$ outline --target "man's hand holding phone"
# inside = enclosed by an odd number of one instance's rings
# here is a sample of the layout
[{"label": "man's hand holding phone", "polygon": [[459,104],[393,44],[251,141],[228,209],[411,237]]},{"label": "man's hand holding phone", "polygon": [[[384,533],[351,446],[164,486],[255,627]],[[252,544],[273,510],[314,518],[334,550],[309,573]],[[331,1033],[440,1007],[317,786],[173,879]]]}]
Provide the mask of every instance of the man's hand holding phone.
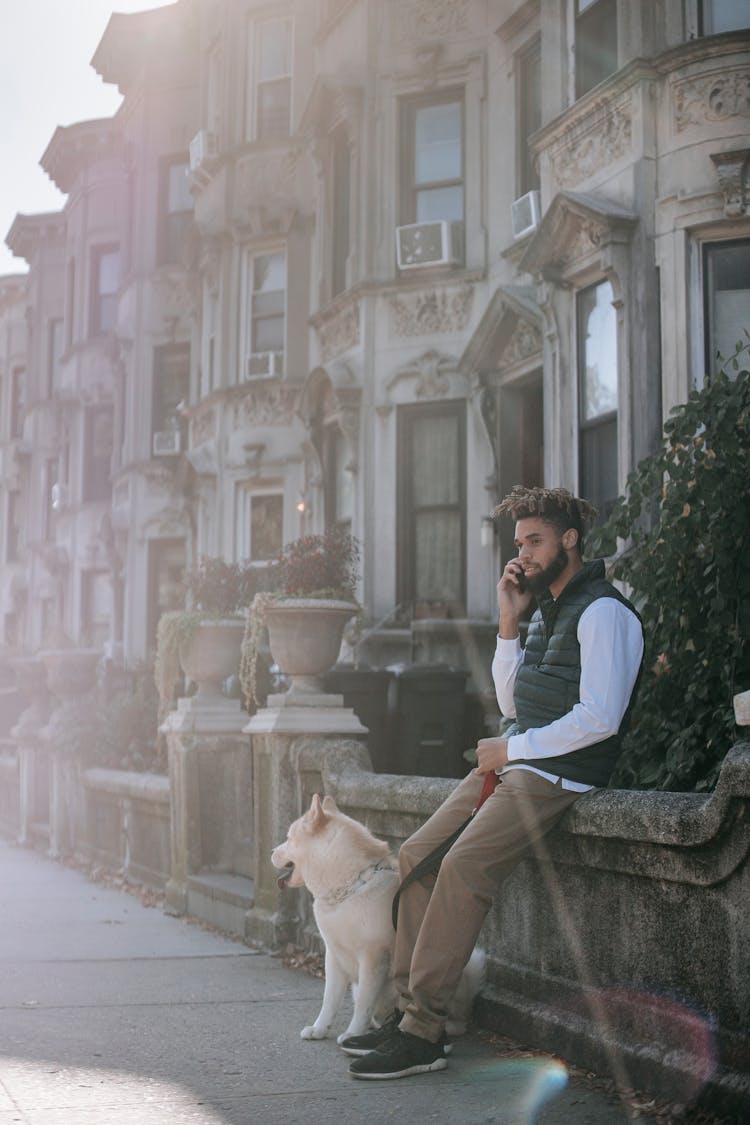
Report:
[{"label": "man's hand holding phone", "polygon": [[499,635],[505,639],[513,639],[519,635],[519,621],[532,602],[532,596],[527,589],[526,578],[520,560],[516,557],[506,565],[497,587],[497,598],[499,613]]}]

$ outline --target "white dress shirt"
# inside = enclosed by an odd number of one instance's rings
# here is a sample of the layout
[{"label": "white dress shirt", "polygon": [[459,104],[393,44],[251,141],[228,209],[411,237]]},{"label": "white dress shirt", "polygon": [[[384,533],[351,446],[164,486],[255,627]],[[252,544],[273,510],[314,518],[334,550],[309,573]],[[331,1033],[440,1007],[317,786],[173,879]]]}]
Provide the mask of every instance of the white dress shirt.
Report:
[{"label": "white dress shirt", "polygon": [[[538,759],[552,766],[555,758],[604,740],[617,732],[628,705],[643,655],[643,636],[640,622],[628,608],[613,597],[601,597],[592,602],[580,616],[577,628],[581,662],[580,700],[569,712],[546,726],[531,729],[508,738],[508,764],[501,772],[515,768],[528,769],[554,782],[559,781],[559,774],[526,764],[513,765],[513,759]],[[515,718],[516,714],[513,692],[516,676],[523,661],[523,651],[518,637],[509,641],[498,636],[492,671],[498,703],[504,717]],[[562,788],[585,793],[594,787],[562,778]]]}]

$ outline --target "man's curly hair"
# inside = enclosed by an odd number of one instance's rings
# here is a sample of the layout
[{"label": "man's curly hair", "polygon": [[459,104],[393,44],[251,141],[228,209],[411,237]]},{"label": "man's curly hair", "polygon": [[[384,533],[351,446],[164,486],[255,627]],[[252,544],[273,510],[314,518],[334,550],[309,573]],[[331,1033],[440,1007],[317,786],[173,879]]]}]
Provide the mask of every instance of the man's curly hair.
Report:
[{"label": "man's curly hair", "polygon": [[528,518],[539,518],[552,525],[562,533],[571,528],[578,532],[578,550],[583,551],[584,525],[595,516],[597,511],[589,501],[573,496],[568,490],[560,488],[526,487],[516,484],[492,512],[494,518],[502,514],[510,514],[515,521]]}]

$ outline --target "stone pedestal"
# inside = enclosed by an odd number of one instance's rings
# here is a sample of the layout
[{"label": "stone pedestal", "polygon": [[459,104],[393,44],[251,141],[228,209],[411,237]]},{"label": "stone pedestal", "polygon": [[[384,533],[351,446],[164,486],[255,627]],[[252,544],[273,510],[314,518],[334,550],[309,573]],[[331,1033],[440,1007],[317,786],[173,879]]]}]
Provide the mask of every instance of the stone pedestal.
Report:
[{"label": "stone pedestal", "polygon": [[80,763],[75,752],[60,747],[64,745],[62,734],[58,737],[56,723],[59,717],[63,731],[66,725],[65,709],[85,696],[95,685],[97,665],[102,655],[97,649],[61,649],[44,651],[39,655],[47,671],[47,685],[59,704],[51,714],[47,724],[39,733],[40,742],[47,752],[50,765],[50,787],[49,854],[53,857],[75,854],[82,814],[80,799],[81,790]]},{"label": "stone pedestal", "polygon": [[171,819],[171,874],[166,889],[168,904],[177,914],[190,911],[189,894],[190,878],[204,871],[220,872],[252,878],[253,844],[252,763],[249,741],[242,731],[247,715],[236,700],[199,701],[194,697],[179,700],[177,710],[170,713],[161,729],[167,733],[169,764]]},{"label": "stone pedestal", "polygon": [[251,735],[253,762],[255,821],[254,855],[255,885],[254,907],[247,915],[246,935],[248,939],[275,949],[297,939],[300,920],[297,905],[299,892],[288,889],[282,890],[277,885],[278,874],[270,859],[272,849],[285,838],[290,824],[301,814],[304,797],[297,759],[301,742],[309,743],[310,739],[333,737],[366,737],[367,731],[351,709],[343,707],[343,696],[318,692],[292,691],[284,695],[268,696],[268,705],[251,718],[244,730]]},{"label": "stone pedestal", "polygon": [[40,660],[30,657],[14,659],[12,666],[21,692],[29,704],[9,733],[16,742],[19,771],[19,819],[18,842],[26,847],[35,843],[38,834],[43,833],[47,838],[49,830],[49,761],[47,752],[39,736],[49,717],[49,697],[46,680],[46,669]]}]

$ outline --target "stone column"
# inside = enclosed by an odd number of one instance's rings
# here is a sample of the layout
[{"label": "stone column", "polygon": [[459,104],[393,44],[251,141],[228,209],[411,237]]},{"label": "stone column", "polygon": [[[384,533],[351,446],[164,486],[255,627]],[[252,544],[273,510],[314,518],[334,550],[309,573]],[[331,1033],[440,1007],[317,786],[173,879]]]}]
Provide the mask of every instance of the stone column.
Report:
[{"label": "stone column", "polygon": [[296,895],[280,890],[277,884],[278,873],[271,864],[270,855],[273,848],[285,838],[289,826],[302,812],[302,786],[297,764],[296,745],[301,738],[366,736],[367,732],[352,710],[343,706],[343,696],[318,692],[290,692],[286,694],[270,695],[266,705],[252,718],[244,729],[251,735],[253,763],[253,791],[255,814],[254,855],[255,886],[254,907],[247,915],[246,937],[269,948],[277,948],[297,938],[299,921],[296,910]]}]

